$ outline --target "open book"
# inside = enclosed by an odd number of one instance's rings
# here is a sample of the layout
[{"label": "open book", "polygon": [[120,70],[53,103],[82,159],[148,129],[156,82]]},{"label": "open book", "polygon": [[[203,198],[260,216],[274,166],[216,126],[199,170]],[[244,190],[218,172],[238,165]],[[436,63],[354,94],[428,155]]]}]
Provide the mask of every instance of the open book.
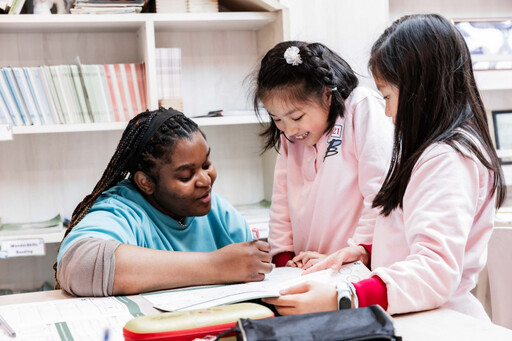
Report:
[{"label": "open book", "polygon": [[267,297],[278,297],[281,289],[287,288],[303,282],[315,280],[325,283],[336,283],[342,281],[356,282],[363,279],[370,277],[370,271],[360,261],[344,265],[336,272],[330,269],[323,270],[302,276],[302,270],[298,268],[286,267],[274,268],[272,272],[266,275],[265,280],[258,282],[253,282],[237,284],[191,287],[145,294],[142,296],[151,302],[155,308],[165,311],[174,311],[207,308],[219,305],[235,303],[255,299]]}]

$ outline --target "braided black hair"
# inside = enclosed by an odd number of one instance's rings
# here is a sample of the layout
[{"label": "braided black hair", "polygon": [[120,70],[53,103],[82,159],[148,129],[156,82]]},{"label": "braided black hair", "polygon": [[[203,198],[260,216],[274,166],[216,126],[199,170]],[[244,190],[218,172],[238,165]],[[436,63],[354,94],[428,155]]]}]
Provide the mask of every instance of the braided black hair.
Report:
[{"label": "braided black hair", "polygon": [[[64,238],[69,234],[73,227],[77,225],[89,211],[99,196],[105,191],[116,185],[129,176],[133,176],[137,171],[143,171],[156,182],[158,181],[157,167],[160,161],[168,161],[161,159],[173,152],[177,141],[190,136],[198,131],[204,136],[197,124],[181,113],[171,108],[167,109],[159,108],[159,110],[143,112],[131,119],[122,135],[117,147],[102,176],[95,186],[92,192],[85,197],[77,206],[73,212],[70,224],[65,233]],[[147,143],[143,145],[146,133],[158,115],[170,115],[169,118],[165,120],[152,136],[147,136]],[[57,269],[56,262],[53,268]],[[57,288],[60,288],[57,281]]]},{"label": "braided black hair", "polygon": [[[344,101],[357,86],[359,82],[356,75],[348,63],[337,54],[321,43],[308,43],[300,41],[288,41],[279,43],[266,53],[261,62],[255,81],[255,87],[253,99],[254,111],[260,116],[260,108],[261,102],[278,92],[287,99],[300,102],[305,102],[313,99],[320,100],[323,96],[326,88],[333,89],[331,104],[328,117],[328,124],[325,132],[331,131],[338,117],[343,117],[345,108]],[[266,139],[263,150],[274,148],[278,151],[280,144],[280,131],[272,120],[269,127],[260,134]],[[302,62],[298,65],[292,65],[287,63],[284,57],[285,51],[292,46],[297,46]]]}]

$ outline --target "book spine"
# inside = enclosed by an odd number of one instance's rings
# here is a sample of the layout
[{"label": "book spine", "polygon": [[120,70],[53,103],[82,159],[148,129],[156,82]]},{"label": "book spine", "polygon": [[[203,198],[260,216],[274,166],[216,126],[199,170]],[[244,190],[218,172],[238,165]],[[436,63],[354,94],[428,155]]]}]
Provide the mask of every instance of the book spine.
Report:
[{"label": "book spine", "polygon": [[2,68],[0,71],[0,96],[2,96],[8,111],[7,113],[13,125],[19,125],[21,124],[18,110],[15,104],[7,84],[4,77]]},{"label": "book spine", "polygon": [[71,76],[71,80],[73,84],[73,88],[76,94],[78,103],[79,111],[81,115],[81,121],[87,123],[91,123],[92,121],[88,110],[84,93],[84,89],[83,89],[79,74],[78,65],[70,65],[69,67]]},{"label": "book spine", "polygon": [[116,120],[111,113],[109,109],[109,105],[108,100],[109,100],[108,93],[108,89],[104,87],[106,76],[104,73],[104,69],[102,65],[94,65],[95,72],[97,81],[97,87],[96,87],[100,104],[101,111],[104,118],[106,122],[112,122]]},{"label": "book spine", "polygon": [[105,67],[102,65],[97,66],[99,67],[100,76],[102,83],[102,90],[104,98],[106,102],[107,108],[107,113],[111,122],[117,121],[114,112],[113,97],[111,91],[110,86],[108,83],[107,77],[107,73]]},{"label": "book spine", "polygon": [[120,111],[121,103],[119,103],[115,93],[114,90],[114,82],[116,82],[113,77],[115,77],[115,74],[113,74],[111,69],[110,69],[108,64],[104,64],[103,66],[105,71],[106,79],[110,96],[112,102],[112,106],[114,118],[115,121],[120,121]]},{"label": "book spine", "polygon": [[15,103],[17,108],[17,110],[20,116],[20,120],[22,125],[29,125],[30,123],[26,107],[20,94],[13,76],[12,72],[12,68],[9,67],[2,70],[4,74],[5,79]]},{"label": "book spine", "polygon": [[30,69],[25,67],[26,68],[22,68],[22,70],[24,74],[25,80],[29,90],[31,97],[31,102],[33,102],[37,116],[38,124],[46,124],[46,120],[43,113],[43,106],[38,100],[38,96],[36,93],[35,83],[33,81],[30,76]]},{"label": "book spine", "polygon": [[120,71],[119,64],[111,64],[111,70],[114,70],[112,75],[112,79],[114,82],[114,75],[115,79],[114,89],[116,96],[116,101],[121,104],[120,111],[121,113],[119,118],[123,121],[127,121],[129,116],[128,111],[126,104],[126,99],[125,99]]},{"label": "book spine", "polygon": [[51,99],[49,102],[52,113],[53,120],[55,124],[60,124],[64,123],[62,109],[60,101],[56,93],[56,88],[49,67],[44,65],[39,68],[39,73],[48,98]]},{"label": "book spine", "polygon": [[140,75],[136,68],[136,64],[132,63],[130,65],[129,63],[131,73],[133,78],[133,84],[135,101],[136,101],[137,112],[140,113],[143,111],[142,105],[141,96],[139,85],[140,81],[139,80]]},{"label": "book spine", "polygon": [[11,68],[12,72],[14,76],[14,80],[19,90],[20,96],[24,104],[26,111],[27,116],[30,122],[34,125],[40,125],[40,121],[38,115],[37,110],[34,103],[22,68]]},{"label": "book spine", "polygon": [[120,87],[124,96],[124,99],[126,107],[125,116],[126,114],[126,120],[129,120],[132,116],[134,111],[132,106],[132,102],[129,89],[128,86],[128,82],[126,72],[126,68],[125,70],[124,64],[117,64],[116,70],[119,70],[120,77],[121,81],[121,83]]}]

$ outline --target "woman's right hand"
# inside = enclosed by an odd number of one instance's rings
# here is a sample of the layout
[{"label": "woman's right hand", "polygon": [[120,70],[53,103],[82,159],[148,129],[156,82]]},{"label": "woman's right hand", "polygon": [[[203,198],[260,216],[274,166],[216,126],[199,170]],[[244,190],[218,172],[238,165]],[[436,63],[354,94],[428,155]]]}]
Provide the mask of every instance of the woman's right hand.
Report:
[{"label": "woman's right hand", "polygon": [[336,271],[340,269],[343,264],[350,263],[357,261],[361,261],[363,263],[368,267],[369,256],[368,251],[364,247],[359,245],[360,246],[351,246],[343,248],[332,254],[328,256],[316,264],[304,271],[303,275],[317,271],[330,268]]},{"label": "woman's right hand", "polygon": [[266,242],[259,240],[254,241],[231,244],[212,252],[213,260],[213,268],[211,269],[214,276],[220,276],[219,280],[225,283],[242,282],[261,281],[265,278],[265,274],[271,272],[273,267],[271,263],[270,249],[270,245]]}]

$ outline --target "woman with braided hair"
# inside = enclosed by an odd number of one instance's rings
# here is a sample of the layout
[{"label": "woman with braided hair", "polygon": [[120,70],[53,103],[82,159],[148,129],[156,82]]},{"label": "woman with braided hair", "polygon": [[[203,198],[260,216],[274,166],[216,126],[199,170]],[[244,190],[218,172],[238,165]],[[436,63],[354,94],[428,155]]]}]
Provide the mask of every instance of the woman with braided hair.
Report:
[{"label": "woman with braided hair", "polygon": [[263,104],[271,118],[270,126],[262,134],[266,139],[264,149],[276,148],[279,152],[274,175],[269,238],[274,263],[278,266],[296,266],[306,269],[316,263],[324,256],[349,245],[371,245],[375,221],[379,211],[372,208],[372,201],[382,185],[389,162],[393,143],[393,126],[391,120],[384,115],[384,100],[375,91],[358,85],[358,79],[349,65],[337,54],[322,44],[297,41],[287,41],[276,45],[263,57],[255,82],[254,107],[259,116],[259,106]]},{"label": "woman with braided hair", "polygon": [[102,296],[140,293],[183,286],[264,280],[264,274],[271,271],[269,245],[261,241],[253,241],[247,223],[227,201],[211,190],[216,177],[216,170],[210,158],[210,148],[203,133],[194,122],[176,110],[160,108],[156,111],[141,113],[130,121],[107,168],[91,194],[87,195],[74,211],[70,225],[61,244],[55,267],[57,283],[66,291],[78,296]]}]

